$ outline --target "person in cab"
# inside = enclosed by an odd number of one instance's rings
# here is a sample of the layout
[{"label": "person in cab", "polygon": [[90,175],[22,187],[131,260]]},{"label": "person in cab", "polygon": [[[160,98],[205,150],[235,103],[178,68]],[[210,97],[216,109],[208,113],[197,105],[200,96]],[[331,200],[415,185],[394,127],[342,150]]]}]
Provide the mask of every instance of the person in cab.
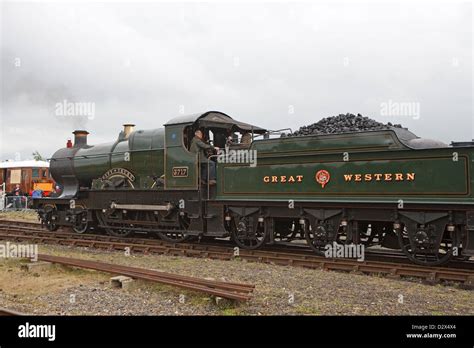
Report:
[{"label": "person in cab", "polygon": [[203,139],[203,132],[199,129],[195,131],[195,135],[191,142],[190,151],[199,155],[198,157],[200,162],[201,174],[201,182],[206,183],[208,176],[208,167],[209,169],[209,185],[216,185],[216,165],[214,161],[208,159],[207,152],[211,150],[212,151],[216,151],[220,149],[218,148],[206,143]]},{"label": "person in cab", "polygon": [[246,145],[250,145],[252,141],[252,137],[250,133],[248,131],[244,131],[241,138],[241,144]]}]

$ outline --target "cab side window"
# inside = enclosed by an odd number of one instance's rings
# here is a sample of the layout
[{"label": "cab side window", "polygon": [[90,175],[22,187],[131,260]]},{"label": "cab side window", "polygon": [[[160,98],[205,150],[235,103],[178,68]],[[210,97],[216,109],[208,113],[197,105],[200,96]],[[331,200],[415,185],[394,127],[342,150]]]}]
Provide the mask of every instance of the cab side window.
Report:
[{"label": "cab side window", "polygon": [[226,134],[222,131],[216,131],[214,134],[214,146],[216,146],[220,148],[224,148],[226,144]]},{"label": "cab side window", "polygon": [[189,151],[193,137],[194,137],[194,132],[192,126],[188,126],[184,128],[183,133],[183,143],[186,149]]}]

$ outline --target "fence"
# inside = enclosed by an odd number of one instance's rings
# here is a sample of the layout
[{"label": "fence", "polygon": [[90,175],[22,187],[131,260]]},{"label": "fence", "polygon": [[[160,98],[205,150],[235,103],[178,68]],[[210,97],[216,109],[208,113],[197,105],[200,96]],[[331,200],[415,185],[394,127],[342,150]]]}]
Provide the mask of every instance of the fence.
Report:
[{"label": "fence", "polygon": [[0,199],[0,210],[4,211],[13,210],[24,210],[28,209],[29,199],[29,197],[23,196],[7,196],[3,195]]},{"label": "fence", "polygon": [[6,191],[6,186],[5,182],[0,185],[0,211],[4,210],[5,204],[5,196],[4,192]]}]

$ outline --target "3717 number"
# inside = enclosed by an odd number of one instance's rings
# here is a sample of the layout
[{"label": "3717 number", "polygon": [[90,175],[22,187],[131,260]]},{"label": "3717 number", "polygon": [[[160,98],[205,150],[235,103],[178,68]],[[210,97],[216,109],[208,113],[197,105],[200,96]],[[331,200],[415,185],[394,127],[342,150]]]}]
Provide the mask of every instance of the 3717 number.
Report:
[{"label": "3717 number", "polygon": [[187,177],[188,175],[188,167],[173,167],[172,172],[172,176],[175,177]]}]

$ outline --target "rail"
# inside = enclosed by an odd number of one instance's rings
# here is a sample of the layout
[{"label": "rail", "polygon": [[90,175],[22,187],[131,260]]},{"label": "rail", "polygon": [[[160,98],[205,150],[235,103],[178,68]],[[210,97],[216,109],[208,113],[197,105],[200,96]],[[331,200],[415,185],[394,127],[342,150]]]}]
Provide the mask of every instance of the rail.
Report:
[{"label": "rail", "polygon": [[0,316],[24,316],[25,314],[23,313],[8,309],[4,308],[0,308]]},{"label": "rail", "polygon": [[[311,254],[306,250],[301,252],[291,251],[241,250],[237,256],[232,246],[206,245],[182,243],[171,243],[160,240],[140,238],[124,238],[92,234],[77,234],[70,232],[50,232],[40,228],[38,224],[29,224],[36,227],[28,227],[28,223],[17,223],[24,226],[13,227],[13,221],[3,225],[0,220],[0,240],[12,240],[18,242],[32,242],[50,244],[66,245],[76,247],[85,247],[106,250],[118,250],[123,251],[126,247],[132,252],[178,256],[199,257],[222,260],[230,260],[238,258],[253,262],[269,263],[279,265],[288,265],[308,268],[362,273],[367,274],[378,274],[396,278],[411,277],[421,278],[434,283],[443,281],[464,283],[469,288],[474,285],[474,271],[472,267],[472,262],[463,262],[466,268],[432,267],[421,266],[399,262],[400,258],[396,257],[395,261],[372,261],[367,254],[366,261],[360,262],[356,260],[337,258],[327,258]],[[376,256],[380,259],[380,254]]]},{"label": "rail", "polygon": [[88,260],[40,254],[38,260],[65,265],[95,270],[120,275],[128,276],[132,278],[162,283],[163,284],[200,292],[224,298],[240,301],[249,301],[255,285],[228,282],[224,282],[185,276],[146,269]]}]

